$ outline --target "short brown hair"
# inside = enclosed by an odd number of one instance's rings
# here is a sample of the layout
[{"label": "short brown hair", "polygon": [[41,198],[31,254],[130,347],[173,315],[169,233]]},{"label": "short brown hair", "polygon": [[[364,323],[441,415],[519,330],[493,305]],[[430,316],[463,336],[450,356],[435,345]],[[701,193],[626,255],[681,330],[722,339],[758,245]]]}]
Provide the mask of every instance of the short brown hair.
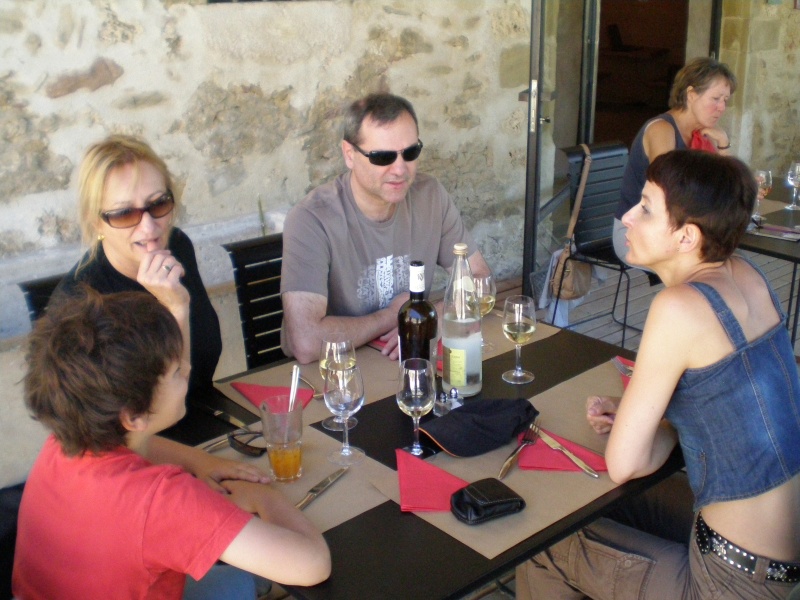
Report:
[{"label": "short brown hair", "polygon": [[729,85],[731,95],[735,92],[737,85],[737,78],[726,64],[707,57],[700,57],[692,60],[679,70],[675,77],[670,93],[669,108],[687,109],[687,92],[689,87],[693,88],[696,93],[701,94],[707,90],[717,79],[725,79]]},{"label": "short brown hair", "polygon": [[688,223],[696,225],[702,233],[701,258],[706,262],[715,262],[727,259],[735,250],[750,221],[758,188],[750,169],[739,159],[707,152],[688,150],[674,150],[657,157],[648,167],[647,180],[659,186],[665,194],[666,206],[671,224],[675,230]]},{"label": "short brown hair", "polygon": [[126,431],[121,422],[121,410],[126,409],[134,416],[146,414],[149,410],[159,379],[173,363],[181,358],[183,342],[178,324],[170,312],[147,292],[126,292],[103,295],[85,285],[77,295],[67,297],[53,306],[37,321],[30,337],[27,356],[28,370],[24,379],[25,401],[33,416],[52,431],[67,455],[105,452],[125,444]]},{"label": "short brown hair", "polygon": [[352,103],[349,107],[345,115],[343,130],[343,139],[352,144],[361,144],[360,134],[362,125],[365,119],[370,118],[381,124],[393,123],[402,113],[409,113],[418,128],[418,121],[413,107],[409,101],[401,97],[387,93],[374,93]]}]

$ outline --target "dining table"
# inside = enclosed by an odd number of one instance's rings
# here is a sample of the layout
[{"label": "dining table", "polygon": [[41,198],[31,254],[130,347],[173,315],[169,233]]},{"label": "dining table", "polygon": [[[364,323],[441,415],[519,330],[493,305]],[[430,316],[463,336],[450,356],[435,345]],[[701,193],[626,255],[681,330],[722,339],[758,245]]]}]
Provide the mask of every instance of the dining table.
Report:
[{"label": "dining table", "polygon": [[[358,423],[349,433],[351,444],[365,450],[366,456],[304,510],[308,517],[322,531],[332,554],[332,574],[326,581],[312,587],[284,586],[294,598],[327,600],[361,598],[413,599],[460,598],[499,578],[524,561],[613,509],[617,504],[657,484],[684,465],[678,449],[656,473],[618,485],[603,470],[597,479],[578,471],[512,469],[503,481],[526,501],[523,511],[478,525],[468,525],[457,520],[451,512],[403,512],[400,505],[396,452],[413,441],[412,420],[397,407],[395,396],[399,365],[368,345],[357,350],[357,363],[364,377],[365,403],[355,415]],[[496,309],[484,318],[482,330],[488,345],[484,351],[482,391],[465,402],[480,402],[487,399],[528,399],[539,412],[539,424],[548,431],[602,455],[608,438],[593,431],[585,418],[585,398],[591,394],[622,395],[622,376],[610,361],[613,357],[636,358],[632,352],[578,333],[540,323],[531,341],[522,346],[522,364],[536,375],[532,383],[514,386],[502,380],[502,373],[515,365],[514,345],[502,335],[502,311]],[[317,362],[300,366],[303,387],[311,387],[314,396],[303,409],[303,477],[288,483],[275,483],[292,502],[300,501],[314,484],[340,468],[327,460],[327,454],[341,446],[343,434],[322,429],[320,422],[330,415],[320,394],[323,385]],[[248,370],[216,382],[217,390],[257,418],[257,403],[244,397],[238,384],[263,385],[265,390],[290,386],[294,361]],[[440,451],[425,461],[468,482],[498,476],[499,468],[518,442],[511,438],[506,445],[478,456],[463,459]],[[254,462],[268,471],[268,457],[245,457],[223,443],[220,456]],[[437,416],[430,414],[422,418],[423,425]],[[436,449],[435,445],[423,435],[423,442]]]},{"label": "dining table", "polygon": [[769,228],[775,226],[792,229],[800,235],[800,210],[786,210],[786,206],[792,201],[792,188],[780,183],[780,179],[776,178],[776,184],[771,193],[761,203],[761,213],[764,219],[759,229],[753,223],[740,242],[739,248],[792,263],[792,274],[786,311],[787,315],[786,325],[791,334],[792,345],[796,342],[800,310],[800,287],[797,276],[800,263],[800,241],[796,238],[785,239],[780,232]]}]

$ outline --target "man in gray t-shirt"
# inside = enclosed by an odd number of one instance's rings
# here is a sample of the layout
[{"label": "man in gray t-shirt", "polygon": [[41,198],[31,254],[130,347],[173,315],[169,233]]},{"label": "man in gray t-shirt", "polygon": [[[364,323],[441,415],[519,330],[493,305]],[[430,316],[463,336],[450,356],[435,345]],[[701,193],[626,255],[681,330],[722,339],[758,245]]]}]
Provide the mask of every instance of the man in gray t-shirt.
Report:
[{"label": "man in gray t-shirt", "polygon": [[426,290],[430,290],[435,263],[449,270],[454,260],[453,245],[459,241],[469,244],[469,262],[475,276],[490,272],[447,192],[436,179],[416,172],[416,160],[421,151],[416,114],[407,100],[388,94],[374,94],[353,103],[346,114],[342,150],[349,171],[314,190],[288,213],[283,232],[283,263],[281,289],[284,311],[282,348],[286,354],[306,363],[318,359],[319,346],[326,332],[345,331],[357,347],[378,338],[387,343],[381,352],[393,359],[397,358],[397,311],[408,298],[408,267],[411,260],[424,260],[426,267]]}]

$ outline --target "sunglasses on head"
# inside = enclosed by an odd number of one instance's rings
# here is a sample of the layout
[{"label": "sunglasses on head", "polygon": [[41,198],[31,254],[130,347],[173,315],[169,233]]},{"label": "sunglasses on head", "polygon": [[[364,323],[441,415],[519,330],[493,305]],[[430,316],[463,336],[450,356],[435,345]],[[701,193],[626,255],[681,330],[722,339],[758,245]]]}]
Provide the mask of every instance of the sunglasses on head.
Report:
[{"label": "sunglasses on head", "polygon": [[126,208],[103,212],[100,215],[103,221],[113,228],[128,228],[138,225],[141,221],[145,212],[149,213],[152,218],[156,219],[164,217],[172,212],[174,205],[174,198],[171,191],[167,190],[166,192],[151,202],[144,208]]},{"label": "sunglasses on head", "polygon": [[401,151],[381,150],[366,152],[354,143],[350,143],[358,152],[367,157],[370,163],[377,166],[389,166],[395,162],[399,153],[405,162],[414,162],[419,156],[423,147],[424,146],[420,139],[417,143]]}]

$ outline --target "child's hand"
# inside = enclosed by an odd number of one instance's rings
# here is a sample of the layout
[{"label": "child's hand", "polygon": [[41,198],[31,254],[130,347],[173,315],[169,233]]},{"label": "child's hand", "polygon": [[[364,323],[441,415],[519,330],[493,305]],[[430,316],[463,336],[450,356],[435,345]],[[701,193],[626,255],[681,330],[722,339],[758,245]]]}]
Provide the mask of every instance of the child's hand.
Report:
[{"label": "child's hand", "polygon": [[206,455],[206,459],[194,469],[193,475],[202,480],[213,489],[221,493],[228,493],[227,489],[220,484],[226,480],[239,480],[253,483],[264,484],[271,482],[271,478],[259,468],[253,465],[242,462]]}]

